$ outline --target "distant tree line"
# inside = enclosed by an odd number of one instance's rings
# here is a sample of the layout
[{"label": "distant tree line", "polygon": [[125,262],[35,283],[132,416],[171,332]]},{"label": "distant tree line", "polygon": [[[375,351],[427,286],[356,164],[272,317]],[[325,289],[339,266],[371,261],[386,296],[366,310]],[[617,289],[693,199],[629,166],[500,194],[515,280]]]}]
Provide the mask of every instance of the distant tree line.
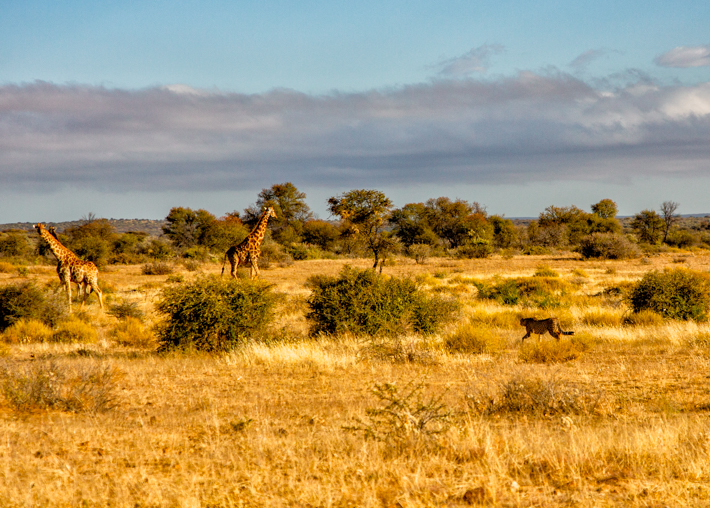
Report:
[{"label": "distant tree line", "polygon": [[[588,258],[627,258],[671,248],[710,248],[710,218],[680,219],[677,202],[665,201],[657,210],[643,210],[630,218],[619,220],[617,204],[608,198],[592,204],[589,213],[575,206],[548,206],[535,220],[521,221],[488,214],[485,206],[477,202],[440,197],[396,207],[384,193],[378,190],[356,189],[329,198],[326,204],[333,220],[315,219],[306,201],[306,195],[289,181],[261,190],[255,202],[240,213],[235,211],[218,218],[207,210],[173,207],[166,218],[162,236],[157,238],[140,231],[118,234],[108,220],[89,215],[78,224],[57,234],[61,242],[81,257],[99,264],[130,264],[179,258],[202,261],[221,256],[229,247],[242,241],[256,223],[265,207],[272,206],[278,217],[269,221],[269,230],[262,246],[262,263],[323,258],[369,256],[380,269],[393,255],[406,255],[421,263],[431,256],[449,256],[461,258],[484,258],[495,252],[505,254],[542,254],[560,250],[573,250]],[[52,258],[46,246],[37,236],[18,230],[0,232],[0,257],[10,261],[35,256]]]}]

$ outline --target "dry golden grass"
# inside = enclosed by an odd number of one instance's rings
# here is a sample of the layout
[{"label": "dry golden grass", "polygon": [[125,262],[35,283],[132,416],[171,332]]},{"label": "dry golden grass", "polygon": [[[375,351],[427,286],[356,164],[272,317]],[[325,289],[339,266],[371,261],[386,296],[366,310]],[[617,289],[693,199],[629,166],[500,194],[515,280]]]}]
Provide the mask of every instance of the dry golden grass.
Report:
[{"label": "dry golden grass", "polygon": [[[90,324],[97,333],[97,343],[12,343],[0,363],[0,506],[186,506],[301,506],[408,507],[485,505],[510,506],[710,506],[710,324],[690,322],[624,324],[628,311],[620,297],[601,293],[608,287],[639,279],[646,271],[674,265],[671,255],[619,262],[586,262],[569,255],[458,260],[432,259],[424,266],[399,258],[385,273],[418,277],[428,289],[466,287],[458,293],[464,307],[462,319],[434,337],[409,336],[381,343],[353,337],[308,339],[305,319],[306,279],[316,273],[336,275],[344,264],[367,268],[370,260],[319,260],[262,270],[262,277],[286,295],[271,342],[250,344],[225,356],[154,354],[144,336],[132,343],[128,335],[139,323],[126,324],[100,310],[92,297],[79,321]],[[111,384],[103,387],[112,402],[99,410],[45,408],[10,404],[30,388],[16,382],[20,373],[33,372],[48,376],[53,372],[67,372],[55,382],[82,387],[98,372],[111,372]],[[556,309],[504,305],[478,298],[469,280],[532,276],[543,265],[574,289]],[[141,308],[147,328],[156,321],[152,304],[170,277],[192,278],[198,273],[177,267],[173,275],[143,275],[140,265],[102,270],[99,284],[106,285],[105,302],[133,301]],[[538,364],[520,357],[523,328],[513,325],[519,315],[557,316],[576,335],[562,338],[561,344],[583,343],[571,360]],[[483,327],[499,340],[493,354],[448,353],[444,341],[463,325]],[[37,267],[27,276],[41,284],[56,284],[54,267]],[[710,257],[694,254],[684,259],[690,269],[709,271]],[[554,350],[557,341],[547,335],[524,344]],[[397,404],[387,411],[381,388],[390,386]],[[202,273],[220,273],[220,264],[201,265]],[[0,284],[19,282],[15,274],[0,274]],[[370,425],[381,439],[368,439],[362,429]],[[429,422],[446,420],[439,434]]]}]

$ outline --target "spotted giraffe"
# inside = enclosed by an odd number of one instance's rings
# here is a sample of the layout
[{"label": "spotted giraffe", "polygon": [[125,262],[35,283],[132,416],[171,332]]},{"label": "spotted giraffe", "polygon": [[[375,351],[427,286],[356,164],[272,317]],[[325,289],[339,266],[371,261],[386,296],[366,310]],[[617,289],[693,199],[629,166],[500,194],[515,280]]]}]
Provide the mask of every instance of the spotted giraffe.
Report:
[{"label": "spotted giraffe", "polygon": [[262,214],[252,232],[239,244],[228,249],[223,260],[222,275],[223,275],[226,262],[228,258],[231,265],[230,275],[236,279],[236,271],[239,265],[248,261],[251,267],[251,279],[256,279],[259,275],[259,271],[257,261],[261,254],[260,246],[264,238],[269,218],[273,217],[277,217],[273,207],[268,207]]},{"label": "spotted giraffe", "polygon": [[102,311],[103,309],[102,292],[98,285],[98,270],[94,263],[90,261],[81,260],[70,250],[61,244],[56,236],[56,232],[53,227],[47,230],[43,224],[39,223],[34,226],[41,238],[46,241],[58,261],[57,272],[61,282],[67,291],[69,308],[70,312],[72,307],[71,290],[71,282],[76,283],[78,288],[83,294],[82,307],[84,307],[87,294],[92,291],[96,292]]}]

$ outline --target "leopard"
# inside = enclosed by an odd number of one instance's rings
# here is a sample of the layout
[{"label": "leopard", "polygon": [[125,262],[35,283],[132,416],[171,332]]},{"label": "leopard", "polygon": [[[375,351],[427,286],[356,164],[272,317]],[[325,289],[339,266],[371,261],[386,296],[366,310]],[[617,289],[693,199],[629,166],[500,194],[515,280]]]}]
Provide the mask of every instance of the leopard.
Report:
[{"label": "leopard", "polygon": [[553,317],[545,319],[525,318],[520,318],[520,325],[526,327],[526,335],[521,339],[521,343],[533,333],[537,334],[541,336],[547,332],[559,341],[560,339],[560,335],[573,335],[574,331],[563,331],[560,326],[558,318]]}]

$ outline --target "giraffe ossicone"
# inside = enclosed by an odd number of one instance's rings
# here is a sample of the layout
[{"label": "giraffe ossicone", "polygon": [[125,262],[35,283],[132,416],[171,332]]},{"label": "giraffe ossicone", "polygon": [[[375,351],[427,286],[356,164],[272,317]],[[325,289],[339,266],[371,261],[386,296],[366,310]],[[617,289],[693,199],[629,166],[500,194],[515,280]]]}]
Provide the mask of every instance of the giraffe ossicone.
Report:
[{"label": "giraffe ossicone", "polygon": [[98,269],[93,262],[80,259],[72,251],[61,244],[53,227],[48,230],[42,223],[38,223],[34,227],[38,232],[41,238],[47,242],[58,262],[57,271],[60,281],[67,292],[69,311],[71,312],[72,307],[71,290],[71,282],[77,284],[78,291],[81,290],[83,294],[82,307],[84,307],[86,299],[88,293],[92,291],[96,293],[98,298],[101,309],[103,310],[102,292],[98,285]]},{"label": "giraffe ossicone", "polygon": [[230,274],[232,278],[236,278],[236,271],[239,265],[244,263],[249,262],[251,268],[250,272],[252,280],[258,278],[259,274],[258,264],[258,260],[261,254],[261,244],[264,238],[269,218],[276,218],[277,216],[273,207],[268,207],[263,212],[253,230],[242,242],[237,245],[230,247],[225,254],[221,274],[223,275],[227,258],[230,262],[231,267]]}]

